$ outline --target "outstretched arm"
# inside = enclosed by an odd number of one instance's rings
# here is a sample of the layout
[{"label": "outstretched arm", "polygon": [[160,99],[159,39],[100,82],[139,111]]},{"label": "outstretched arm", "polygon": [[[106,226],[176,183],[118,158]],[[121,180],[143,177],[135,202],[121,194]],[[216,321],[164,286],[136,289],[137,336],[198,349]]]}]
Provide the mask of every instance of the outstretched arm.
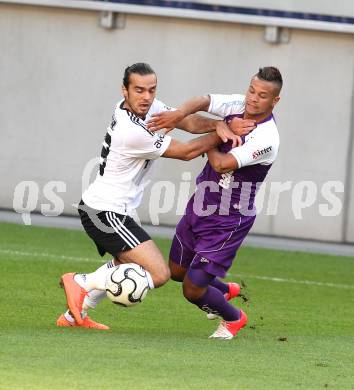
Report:
[{"label": "outstretched arm", "polygon": [[247,134],[256,127],[254,121],[244,120],[240,118],[235,118],[226,125],[223,121],[204,117],[195,113],[199,111],[203,111],[207,112],[209,108],[211,99],[209,95],[192,97],[184,103],[175,111],[167,111],[155,114],[152,117],[147,123],[148,128],[152,131],[157,131],[165,128],[165,134],[176,127],[194,134],[201,134],[216,131],[223,142],[226,142],[231,139],[234,147],[242,144],[241,139],[234,137]]},{"label": "outstretched arm", "polygon": [[209,133],[215,131],[218,123],[216,122],[223,122],[220,120],[213,119],[197,114],[191,114],[186,117],[177,123],[176,126],[179,129],[183,130],[192,134],[202,134]]},{"label": "outstretched arm", "polygon": [[193,134],[202,134],[214,131],[216,130],[218,134],[225,143],[227,139],[230,139],[231,133],[235,134],[239,136],[246,135],[251,131],[256,128],[256,123],[254,120],[244,119],[237,117],[235,117],[225,123],[225,122],[221,120],[217,120],[205,117],[201,115],[195,114],[191,114],[186,117],[182,120],[175,126],[179,128]]},{"label": "outstretched arm", "polygon": [[237,134],[232,132],[224,121],[207,118],[193,113],[200,111],[208,111],[210,103],[210,95],[203,96],[193,97],[181,105],[180,108],[174,111],[167,111],[156,114],[155,113],[147,124],[148,128],[153,131],[157,131],[163,129],[167,129],[167,132],[176,127],[194,134],[202,134],[216,131],[223,142],[227,142],[228,140],[232,140],[232,148],[242,144],[241,138]]},{"label": "outstretched arm", "polygon": [[197,157],[214,147],[221,143],[221,140],[215,132],[193,139],[185,143],[172,139],[170,144],[166,151],[163,153],[162,157],[177,159],[181,160],[188,161]]},{"label": "outstretched arm", "polygon": [[[164,128],[167,129],[172,129],[176,127],[184,129],[188,127],[189,129],[188,122],[190,124],[202,118],[205,120],[208,120],[208,118],[204,118],[199,116],[190,118],[188,121],[184,120],[188,115],[193,114],[199,111],[207,111],[210,103],[210,96],[209,95],[205,96],[194,97],[188,100],[180,106],[177,110],[173,111],[166,111],[152,115],[152,117],[147,123],[148,128],[153,131],[156,131]],[[212,123],[210,118],[209,120],[209,125]]]}]

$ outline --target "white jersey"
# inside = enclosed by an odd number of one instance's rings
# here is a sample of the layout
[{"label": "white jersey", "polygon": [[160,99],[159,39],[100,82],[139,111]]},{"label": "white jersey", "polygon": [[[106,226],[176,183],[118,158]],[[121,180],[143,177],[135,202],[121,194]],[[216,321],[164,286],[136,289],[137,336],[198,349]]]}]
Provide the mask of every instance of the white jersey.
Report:
[{"label": "white jersey", "polygon": [[[273,163],[277,157],[279,146],[279,135],[273,115],[271,115],[263,121],[257,124],[257,127],[247,135],[245,136],[243,145],[232,149],[228,152],[234,156],[238,163],[239,168],[246,166],[258,164],[265,165],[269,165]],[[208,111],[213,114],[224,118],[230,115],[236,115],[242,117],[245,111],[245,96],[236,94],[228,95],[210,94],[210,105]]]},{"label": "white jersey", "polygon": [[147,175],[151,170],[154,160],[161,156],[167,149],[171,141],[171,137],[158,133],[149,132],[144,122],[151,118],[152,114],[172,109],[159,100],[155,99],[146,116],[145,121],[123,107],[124,99],[118,103],[113,114],[111,124],[108,128],[104,140],[101,154],[99,171],[95,180],[84,193],[82,197],[85,204],[94,209],[104,211],[112,211],[121,214],[128,214],[140,205],[144,189],[148,183]]}]

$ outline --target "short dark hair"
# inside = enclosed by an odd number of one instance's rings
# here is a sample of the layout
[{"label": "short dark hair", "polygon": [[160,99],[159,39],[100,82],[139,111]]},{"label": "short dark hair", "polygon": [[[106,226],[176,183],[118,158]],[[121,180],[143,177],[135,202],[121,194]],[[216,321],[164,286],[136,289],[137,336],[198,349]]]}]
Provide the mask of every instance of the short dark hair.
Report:
[{"label": "short dark hair", "polygon": [[123,80],[123,84],[125,88],[128,88],[130,81],[130,75],[133,73],[140,74],[138,75],[143,75],[156,74],[148,63],[136,63],[132,65],[127,67],[124,72]]},{"label": "short dark hair", "polygon": [[255,76],[260,79],[266,81],[276,84],[277,88],[277,94],[279,94],[283,84],[283,81],[282,76],[278,68],[271,66],[267,66],[269,67],[265,67],[259,68],[258,72]]}]

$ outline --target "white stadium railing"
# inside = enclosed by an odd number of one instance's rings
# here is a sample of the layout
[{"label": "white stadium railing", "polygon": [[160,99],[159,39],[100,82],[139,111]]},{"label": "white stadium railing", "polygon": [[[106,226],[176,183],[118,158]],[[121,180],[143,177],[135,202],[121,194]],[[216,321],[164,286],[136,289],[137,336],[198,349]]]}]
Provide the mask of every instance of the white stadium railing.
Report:
[{"label": "white stadium railing", "polygon": [[215,0],[214,4],[197,2],[181,1],[145,0],[106,0],[108,1],[97,0],[0,0],[0,3],[4,3],[68,8],[110,12],[128,14],[153,15],[157,16],[181,18],[205,20],[257,25],[280,27],[311,30],[327,31],[343,33],[354,33],[354,17],[322,14],[303,12],[298,12],[234,6],[221,5]]}]

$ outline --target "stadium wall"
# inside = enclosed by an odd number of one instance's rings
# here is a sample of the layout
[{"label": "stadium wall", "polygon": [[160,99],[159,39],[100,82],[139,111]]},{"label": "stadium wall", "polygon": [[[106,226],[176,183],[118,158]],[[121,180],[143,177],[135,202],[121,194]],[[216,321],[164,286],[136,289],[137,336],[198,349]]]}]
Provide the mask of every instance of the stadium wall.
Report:
[{"label": "stadium wall", "polygon": [[[178,106],[186,97],[207,93],[243,93],[246,89],[251,75],[257,72],[259,66],[274,64],[281,69],[285,82],[281,101],[275,112],[281,135],[281,147],[278,159],[265,184],[263,208],[253,229],[254,233],[342,242],[354,242],[354,199],[353,142],[354,34],[298,29],[283,30],[282,43],[266,42],[264,26],[258,25],[126,13],[118,18],[119,28],[106,29],[99,26],[99,13],[95,11],[0,3],[0,93],[1,159],[0,208],[14,208],[14,192],[23,193],[23,203],[32,209],[50,215],[56,213],[55,204],[65,214],[76,214],[74,205],[81,197],[83,172],[93,166],[115,104],[120,97],[121,78],[124,67],[134,62],[143,61],[150,63],[158,74],[159,98],[169,104]],[[187,188],[205,163],[205,159],[199,158],[189,163],[159,159],[152,183],[146,192],[139,214],[141,221],[174,225],[180,217],[175,212],[181,208],[176,195],[182,188]],[[176,130],[176,137],[188,140],[188,135]],[[32,193],[38,193],[38,199],[32,199]]]}]

